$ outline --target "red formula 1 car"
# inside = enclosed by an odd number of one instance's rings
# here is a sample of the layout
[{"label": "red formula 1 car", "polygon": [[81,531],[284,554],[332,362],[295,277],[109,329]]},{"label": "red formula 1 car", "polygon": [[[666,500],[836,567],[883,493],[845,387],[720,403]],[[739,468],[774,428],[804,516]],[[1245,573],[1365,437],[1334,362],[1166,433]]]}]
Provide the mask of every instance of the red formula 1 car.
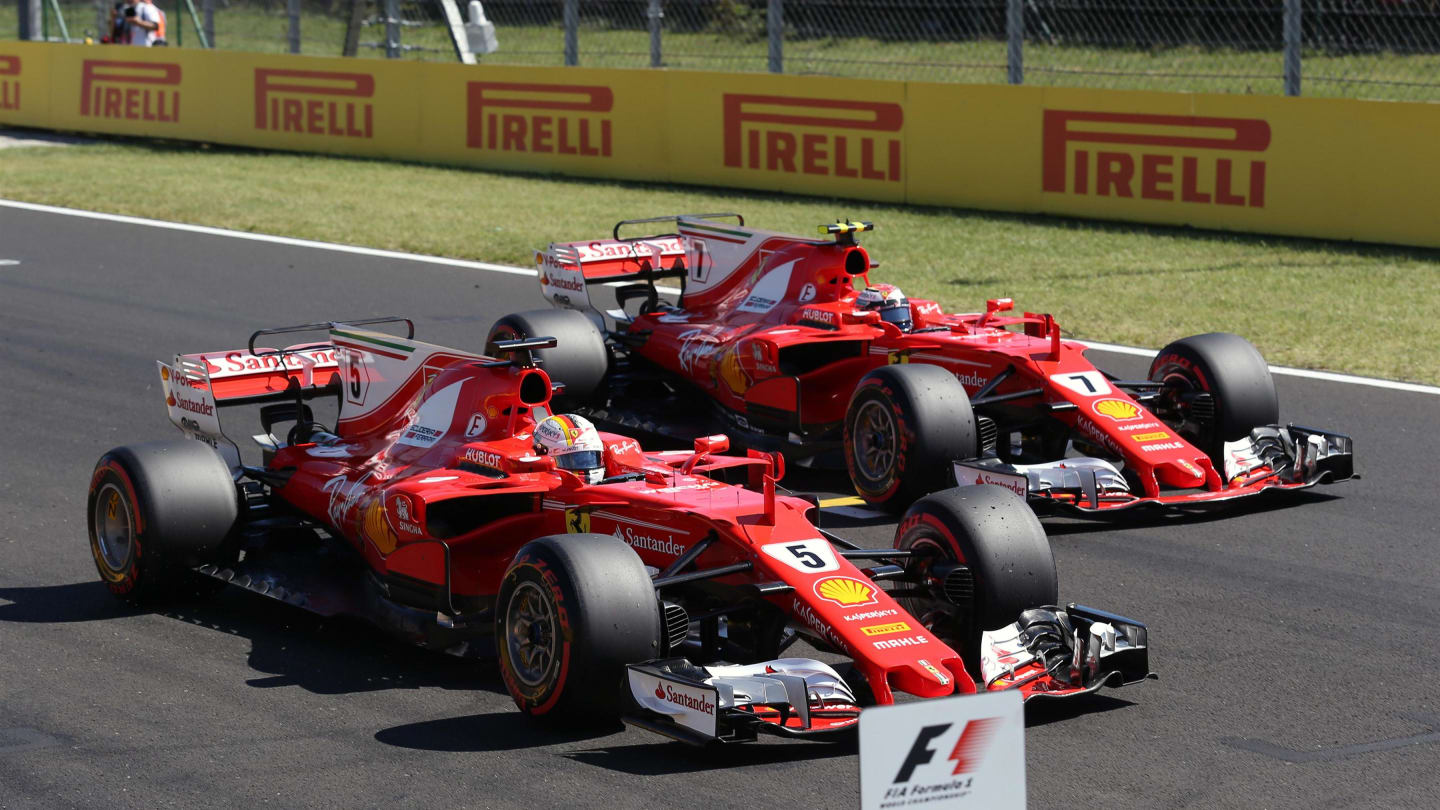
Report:
[{"label": "red formula 1 car", "polygon": [[[714,431],[718,423],[752,447],[783,451],[800,465],[845,466],[858,493],[871,503],[898,511],[925,493],[958,483],[992,483],[1010,488],[1037,506],[1100,513],[1142,505],[1191,507],[1277,489],[1297,489],[1353,476],[1350,437],[1278,422],[1277,398],[1267,365],[1252,345],[1234,334],[1214,333],[1177,340],[1158,353],[1146,380],[1122,380],[1096,369],[1049,315],[1013,315],[1009,299],[990,300],[982,314],[947,314],[933,301],[906,298],[892,286],[870,284],[873,262],[855,238],[869,223],[841,223],[820,229],[832,238],[813,239],[723,223],[724,214],[621,222],[608,240],[554,244],[537,254],[542,294],[558,308],[509,315],[492,327],[492,341],[541,334],[561,336],[562,348],[536,355],[576,406],[605,424],[678,436]],[[589,290],[601,282],[616,287],[619,309],[591,310]],[[674,233],[621,239],[621,226],[673,221]],[[654,282],[674,278],[681,286],[678,302],[663,301]]]},{"label": "red formula 1 car", "polygon": [[[463,655],[497,654],[505,685],[522,711],[532,715],[625,714],[627,721],[686,741],[745,741],[761,732],[800,735],[852,728],[864,703],[892,703],[894,689],[925,697],[988,689],[1019,689],[1025,697],[1066,697],[1148,676],[1146,629],[1140,622],[1073,605],[1057,609],[1055,569],[1045,535],[1023,501],[997,486],[959,487],[921,500],[908,511],[891,548],[863,549],[811,524],[812,503],[776,492],[784,461],[779,455],[724,456],[725,436],[696,439],[693,450],[646,453],[635,440],[597,432],[581,418],[549,412],[553,384],[530,355],[556,349],[553,337],[499,343],[504,361],[414,341],[364,327],[384,320],[261,330],[242,351],[182,355],[158,366],[170,418],[190,439],[119,447],[100,458],[89,487],[88,514],[92,555],[110,590],[127,599],[148,600],[217,579],[326,615],[358,615],[423,646]],[[258,406],[260,465],[248,465],[220,427],[220,412]],[[255,348],[261,336],[328,329],[329,341],[277,350]],[[853,662],[843,667],[785,654],[800,639]],[[316,423],[312,404],[338,403],[334,429]]]}]

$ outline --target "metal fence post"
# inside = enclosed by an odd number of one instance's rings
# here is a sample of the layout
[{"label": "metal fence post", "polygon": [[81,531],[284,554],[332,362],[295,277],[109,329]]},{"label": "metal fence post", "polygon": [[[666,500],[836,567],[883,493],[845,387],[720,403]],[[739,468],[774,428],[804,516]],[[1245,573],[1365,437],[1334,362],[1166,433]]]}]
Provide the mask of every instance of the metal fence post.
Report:
[{"label": "metal fence post", "polygon": [[203,24],[206,40],[212,48],[216,47],[214,23],[215,6],[216,0],[203,0]]},{"label": "metal fence post", "polygon": [[301,24],[300,19],[301,13],[300,0],[287,0],[288,26],[288,45],[290,54],[299,54],[301,50]]},{"label": "metal fence post", "polygon": [[19,0],[18,7],[18,39],[23,40],[39,39],[39,25],[41,17],[41,9],[40,0]]},{"label": "metal fence post", "polygon": [[1006,26],[1007,38],[1007,71],[1008,83],[1015,85],[1023,84],[1024,0],[1007,0]]},{"label": "metal fence post", "polygon": [[768,71],[774,73],[783,73],[783,0],[768,0],[767,9],[768,55]]},{"label": "metal fence post", "polygon": [[663,12],[660,0],[649,0],[647,11],[650,39],[650,67],[662,67],[662,54],[661,25],[663,17]]},{"label": "metal fence post", "polygon": [[385,0],[384,5],[386,29],[386,57],[391,59],[400,58],[402,53],[400,41],[400,16],[398,0]]},{"label": "metal fence post", "polygon": [[1301,43],[1302,37],[1301,16],[1302,0],[1285,0],[1283,24],[1284,60],[1284,91],[1287,96],[1299,96],[1301,92]]},{"label": "metal fence post", "polygon": [[578,8],[579,4],[578,0],[564,0],[563,9],[564,43],[564,65],[569,66],[578,66]]}]

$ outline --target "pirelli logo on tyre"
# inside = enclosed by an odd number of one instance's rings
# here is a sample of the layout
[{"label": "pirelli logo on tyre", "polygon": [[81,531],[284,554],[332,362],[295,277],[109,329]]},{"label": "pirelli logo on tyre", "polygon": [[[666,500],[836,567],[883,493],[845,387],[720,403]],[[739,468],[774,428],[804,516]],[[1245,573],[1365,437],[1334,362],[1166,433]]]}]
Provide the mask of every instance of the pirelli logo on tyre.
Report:
[{"label": "pirelli logo on tyre", "polygon": [[1070,195],[1144,199],[1164,203],[1184,203],[1265,208],[1267,163],[1262,157],[1271,143],[1271,126],[1263,119],[1099,112],[1045,109],[1043,114],[1042,191]]},{"label": "pirelli logo on tyre", "polygon": [[904,120],[903,108],[897,103],[837,99],[725,93],[723,97],[724,166],[731,168],[855,179],[888,183],[902,180],[902,141],[900,133]]},{"label": "pirelli logo on tyre", "polygon": [[256,68],[254,72],[254,126],[256,130],[369,139],[374,137],[374,108],[375,76],[362,73]]},{"label": "pirelli logo on tyre", "polygon": [[0,54],[0,110],[19,110],[21,102],[21,86],[19,80],[22,62],[19,56]]},{"label": "pirelli logo on tyre", "polygon": [[495,152],[549,154],[601,158],[612,157],[614,92],[608,86],[497,82],[467,82],[467,147]]},{"label": "pirelli logo on tyre", "polygon": [[85,59],[82,64],[79,113],[83,117],[153,122],[178,123],[180,119],[182,67],[176,63],[134,62]]}]

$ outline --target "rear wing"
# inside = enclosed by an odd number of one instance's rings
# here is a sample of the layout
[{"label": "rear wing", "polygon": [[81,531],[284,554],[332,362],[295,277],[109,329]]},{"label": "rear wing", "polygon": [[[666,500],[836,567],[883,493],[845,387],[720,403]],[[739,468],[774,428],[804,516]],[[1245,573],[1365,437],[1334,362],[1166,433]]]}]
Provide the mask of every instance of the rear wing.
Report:
[{"label": "rear wing", "polygon": [[[169,418],[185,435],[214,446],[235,469],[240,465],[238,446],[222,430],[219,410],[226,407],[294,401],[293,417],[305,412],[304,401],[319,397],[343,395],[343,355],[331,341],[296,344],[280,349],[255,346],[258,339],[266,336],[333,329],[337,324],[329,322],[261,330],[252,334],[246,349],[176,355],[172,363],[156,362]],[[413,337],[414,325],[409,319],[386,317],[344,322],[351,325],[402,323],[408,328],[407,338]]]},{"label": "rear wing", "polygon": [[[684,237],[675,232],[622,238],[620,232],[623,226],[659,222],[677,222],[696,216],[705,218],[736,217],[743,226],[744,218],[738,214],[706,214],[702,215],[682,215],[621,221],[614,226],[611,239],[549,244],[548,248],[536,252],[542,296],[558,307],[581,310],[591,308],[588,285],[636,280],[643,285],[641,294],[652,299],[657,296],[654,284],[657,279],[678,278],[683,286],[686,275],[685,257],[687,248]],[[622,302],[633,295],[621,295]]]}]

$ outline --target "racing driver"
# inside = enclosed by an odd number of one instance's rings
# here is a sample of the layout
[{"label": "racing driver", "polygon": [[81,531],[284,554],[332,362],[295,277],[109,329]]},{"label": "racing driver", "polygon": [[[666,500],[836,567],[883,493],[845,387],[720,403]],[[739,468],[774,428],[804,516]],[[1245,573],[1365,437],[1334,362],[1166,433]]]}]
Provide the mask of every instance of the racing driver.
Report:
[{"label": "racing driver", "polygon": [[906,297],[898,287],[890,284],[880,284],[866,287],[855,300],[856,308],[863,311],[878,311],[884,321],[890,323],[906,333],[910,332],[913,326],[911,311]]},{"label": "racing driver", "polygon": [[592,484],[599,484],[605,478],[604,445],[594,425],[583,417],[572,414],[557,414],[545,418],[537,424],[533,433],[534,449],[537,454],[551,456],[557,467],[571,472]]}]

